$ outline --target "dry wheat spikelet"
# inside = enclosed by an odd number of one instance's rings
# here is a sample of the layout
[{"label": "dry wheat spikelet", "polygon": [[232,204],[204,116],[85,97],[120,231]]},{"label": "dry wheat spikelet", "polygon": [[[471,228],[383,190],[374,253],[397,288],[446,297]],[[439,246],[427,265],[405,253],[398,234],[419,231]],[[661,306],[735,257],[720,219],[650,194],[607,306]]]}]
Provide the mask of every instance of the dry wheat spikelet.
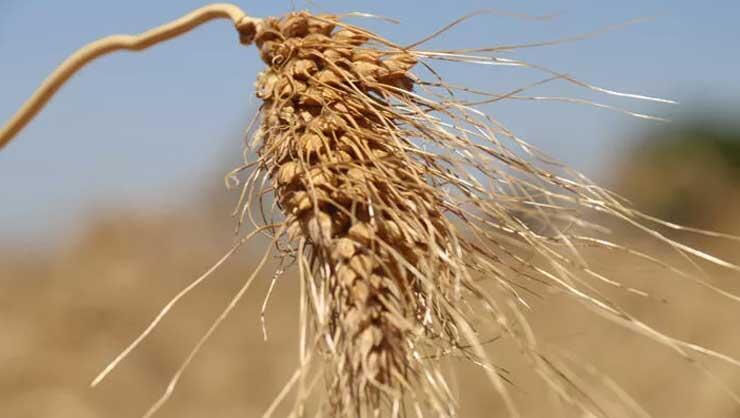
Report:
[{"label": "dry wheat spikelet", "polygon": [[[513,417],[519,415],[502,371],[489,360],[482,342],[493,335],[511,339],[555,393],[585,416],[607,416],[569,377],[573,371],[539,344],[526,320],[529,295],[555,289],[608,319],[671,348],[694,365],[709,357],[740,367],[734,358],[671,337],[638,320],[596,289],[593,283],[605,283],[621,291],[648,297],[643,291],[627,287],[595,270],[582,258],[578,248],[594,247],[627,252],[639,260],[659,265],[737,302],[739,297],[654,257],[609,240],[603,227],[591,222],[590,212],[624,221],[688,257],[740,272],[740,267],[668,238],[649,226],[656,223],[672,229],[687,229],[651,218],[569,168],[554,162],[475,107],[493,101],[519,97],[523,89],[499,96],[443,82],[431,68],[435,60],[535,68],[548,74],[546,82],[559,79],[610,95],[664,101],[643,96],[613,92],[531,64],[495,55],[508,47],[426,52],[418,47],[428,39],[403,47],[334,16],[295,12],[280,18],[252,19],[232,5],[211,5],[136,37],[109,37],[82,49],[58,69],[0,133],[0,147],[8,143],[71,75],[92,59],[118,49],[142,49],[175,36],[215,17],[233,21],[244,44],[254,43],[267,67],[256,79],[256,95],[262,100],[257,127],[251,131],[250,148],[258,158],[231,172],[227,179],[243,183],[239,226],[248,221],[256,228],[236,244],[212,269],[171,300],[143,334],[103,371],[94,385],[128,355],[182,296],[202,281],[257,232],[269,232],[273,243],[248,281],[193,350],[163,395],[145,416],[151,416],[169,398],[185,367],[246,291],[272,250],[298,267],[301,291],[300,365],[265,416],[269,416],[291,390],[297,395],[291,416],[306,416],[307,400],[316,393],[317,380],[324,379],[327,391],[316,413],[336,417],[394,417],[414,414],[447,417],[457,416],[456,400],[439,358],[457,355],[481,366]],[[720,238],[738,238],[706,231],[690,231]],[[251,168],[245,180],[237,176]]]}]

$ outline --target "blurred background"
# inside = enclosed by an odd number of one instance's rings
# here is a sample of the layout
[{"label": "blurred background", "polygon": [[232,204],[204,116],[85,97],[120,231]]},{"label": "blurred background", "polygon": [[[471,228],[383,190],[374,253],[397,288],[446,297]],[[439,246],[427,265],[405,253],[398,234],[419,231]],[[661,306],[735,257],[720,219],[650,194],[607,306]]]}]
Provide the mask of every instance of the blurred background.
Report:
[{"label": "blurred background", "polygon": [[[225,190],[222,177],[242,161],[243,130],[257,106],[251,85],[261,66],[254,49],[240,46],[230,24],[219,21],[140,54],[120,53],[95,62],[70,81],[26,130],[0,154],[0,417],[127,417],[140,415],[159,395],[180,362],[250,272],[265,243],[254,240],[204,286],[189,296],[139,349],[97,389],[88,389],[89,380],[141,331],[171,296],[207,269],[232,245],[234,221],[230,217],[239,193]],[[673,120],[670,124],[649,121],[590,106],[547,101],[504,101],[484,109],[529,142],[620,193],[645,212],[681,224],[740,235],[740,54],[736,54],[740,5],[731,0],[702,4],[688,1],[616,2],[459,0],[455,2],[403,1],[238,2],[250,15],[269,16],[307,7],[315,12],[366,12],[400,19],[401,26],[364,18],[354,20],[400,43],[413,43],[462,14],[486,8],[554,18],[540,21],[492,14],[472,19],[426,46],[443,49],[528,43],[580,35],[645,16],[651,20],[617,29],[587,40],[515,52],[514,57],[548,67],[601,87],[676,100],[675,106],[601,95],[560,81],[531,90],[532,95],[577,97]],[[740,408],[721,385],[740,393],[740,370],[708,363],[716,379],[697,371],[663,347],[627,332],[552,294],[533,307],[532,319],[545,343],[608,375],[655,417],[738,417]],[[271,277],[269,267],[241,305],[198,356],[160,417],[260,416],[288,378],[297,361],[297,288],[292,273],[281,278],[267,310],[268,341],[263,340],[258,313]],[[78,47],[107,34],[141,32],[206,3],[195,1],[124,2],[0,0],[0,123],[6,121],[52,69]],[[592,255],[621,282],[650,290],[660,301],[614,296],[641,319],[672,335],[740,358],[739,306],[659,269],[631,263],[618,254]],[[510,346],[493,344],[488,350],[509,372],[526,417],[563,416]],[[485,90],[504,93],[548,75],[509,67],[443,66],[446,78]],[[461,364],[456,370],[463,417],[488,417],[503,407],[480,373]],[[740,244],[678,233],[678,238],[740,263]],[[709,281],[731,291],[740,291],[740,275],[708,270]],[[653,249],[665,259],[676,257],[665,249]]]}]

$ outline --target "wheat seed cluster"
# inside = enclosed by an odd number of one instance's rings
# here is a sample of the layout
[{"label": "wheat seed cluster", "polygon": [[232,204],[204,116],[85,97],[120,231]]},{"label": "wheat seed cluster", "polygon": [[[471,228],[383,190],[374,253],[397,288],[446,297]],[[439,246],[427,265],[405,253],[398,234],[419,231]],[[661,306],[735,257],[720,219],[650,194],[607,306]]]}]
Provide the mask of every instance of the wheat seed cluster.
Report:
[{"label": "wheat seed cluster", "polygon": [[330,354],[330,392],[333,409],[351,417],[363,405],[376,410],[384,399],[392,399],[417,385],[424,372],[418,356],[433,337],[455,342],[456,332],[438,298],[447,298],[451,303],[460,280],[447,262],[455,251],[454,229],[443,216],[443,198],[433,184],[429,164],[409,152],[410,141],[397,106],[413,87],[414,76],[408,72],[416,63],[416,57],[404,52],[386,52],[367,46],[369,35],[357,29],[337,27],[333,17],[295,13],[281,19],[266,19],[254,40],[267,67],[256,81],[257,96],[263,100],[261,125],[255,135],[261,167],[270,175],[277,202],[285,216],[289,241],[309,254],[310,273],[326,297],[314,305],[314,330],[323,335],[323,350]]}]

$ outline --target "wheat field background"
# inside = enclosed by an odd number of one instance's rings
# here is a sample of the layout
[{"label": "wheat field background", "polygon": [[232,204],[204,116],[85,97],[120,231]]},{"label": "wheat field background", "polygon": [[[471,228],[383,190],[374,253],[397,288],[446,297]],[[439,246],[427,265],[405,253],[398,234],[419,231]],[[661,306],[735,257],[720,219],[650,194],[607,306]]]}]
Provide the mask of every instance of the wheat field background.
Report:
[{"label": "wheat field background", "polygon": [[[87,387],[92,377],[142,330],[168,299],[218,259],[227,249],[234,225],[228,215],[235,196],[215,189],[175,213],[136,211],[107,212],[87,221],[83,227],[54,248],[41,251],[24,251],[5,242],[0,264],[0,366],[0,415],[7,417],[127,417],[140,415],[157,397],[176,368],[254,266],[255,259],[265,242],[255,241],[238,253],[210,282],[186,298],[139,349],[97,389]],[[298,295],[295,273],[281,277],[266,311],[267,341],[263,340],[259,313],[271,276],[264,273],[246,298],[187,371],[171,402],[160,412],[163,417],[204,417],[260,416],[289,377],[296,364]],[[656,417],[737,417],[740,409],[714,382],[663,347],[625,331],[587,311],[562,302],[557,294],[543,294],[533,310],[533,323],[543,343],[569,353],[576,363],[606,373]],[[740,357],[739,307],[656,268],[633,268],[618,254],[589,254],[589,260],[605,266],[627,285],[639,286],[666,301],[647,300],[604,289],[611,296],[633,309],[641,319],[673,335]],[[487,345],[492,359],[508,370],[515,398],[523,402],[526,417],[565,417],[508,343],[499,341]],[[497,416],[506,412],[481,372],[462,362],[451,361],[462,406],[461,417]],[[725,366],[715,364],[711,371],[735,390],[740,386],[740,375]],[[729,290],[740,291],[737,278],[714,271],[713,281],[724,283]],[[734,212],[720,226],[740,233],[740,221]],[[715,246],[717,254],[737,259],[737,246]],[[594,384],[603,384],[594,376]]]}]

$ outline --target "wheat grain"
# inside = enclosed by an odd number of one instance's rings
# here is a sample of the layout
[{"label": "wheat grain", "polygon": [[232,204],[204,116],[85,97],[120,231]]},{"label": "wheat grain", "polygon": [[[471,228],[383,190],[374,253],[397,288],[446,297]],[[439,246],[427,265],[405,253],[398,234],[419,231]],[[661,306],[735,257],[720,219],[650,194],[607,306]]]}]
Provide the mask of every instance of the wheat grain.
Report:
[{"label": "wheat grain", "polygon": [[[291,243],[305,242],[312,286],[323,289],[319,300],[314,303],[313,326],[331,356],[330,388],[332,411],[343,416],[365,416],[381,407],[385,398],[390,406],[433,374],[423,368],[417,358],[425,341],[437,336],[451,342],[457,340],[451,321],[436,299],[442,295],[451,296],[460,279],[453,273],[454,265],[446,265],[444,254],[453,250],[452,228],[442,215],[443,196],[425,178],[430,169],[424,163],[407,155],[408,141],[391,101],[403,97],[413,84],[408,72],[417,61],[413,55],[402,52],[385,53],[365,46],[369,39],[365,33],[347,27],[335,31],[334,17],[294,13],[282,19],[265,19],[254,40],[268,68],[259,76],[256,86],[258,97],[264,100],[262,125],[255,138],[259,143],[260,166],[271,178],[277,200],[286,218]],[[450,405],[449,396],[433,378],[438,405]],[[401,258],[418,269],[420,274],[433,280],[419,280],[400,262]]]}]

